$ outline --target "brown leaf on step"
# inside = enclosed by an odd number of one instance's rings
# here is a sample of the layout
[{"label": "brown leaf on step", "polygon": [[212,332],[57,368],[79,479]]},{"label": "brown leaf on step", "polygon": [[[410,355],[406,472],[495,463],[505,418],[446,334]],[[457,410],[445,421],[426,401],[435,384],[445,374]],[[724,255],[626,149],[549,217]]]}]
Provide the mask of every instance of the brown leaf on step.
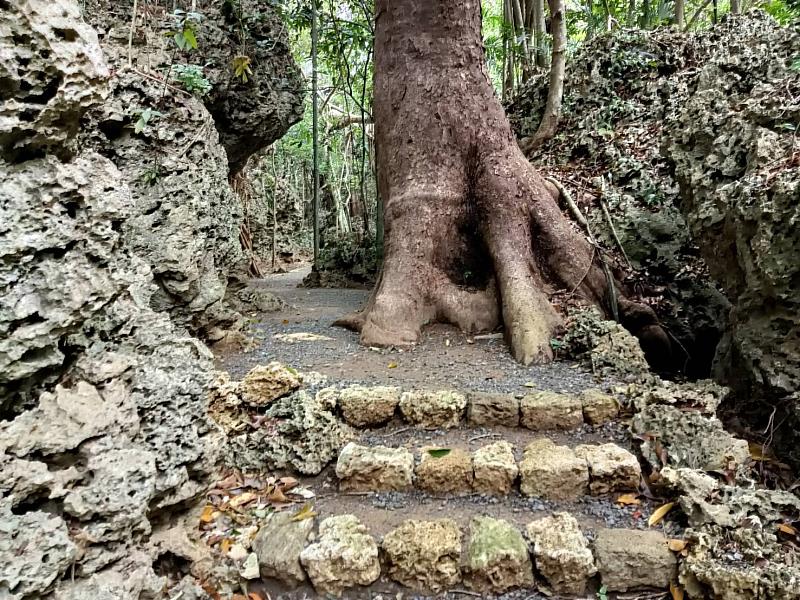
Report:
[{"label": "brown leaf on step", "polygon": [[214,600],[221,600],[221,595],[217,591],[212,585],[211,583],[207,582],[201,582],[201,588]]},{"label": "brown leaf on step", "polygon": [[637,498],[637,494],[633,493],[626,494],[622,494],[616,499],[616,503],[622,505],[640,505],[641,501]]},{"label": "brown leaf on step", "polygon": [[313,511],[313,506],[309,503],[305,503],[301,509],[294,513],[291,520],[294,521],[300,521],[314,517],[318,514]]},{"label": "brown leaf on step", "polygon": [[214,515],[215,509],[213,505],[208,504],[204,508],[200,516],[200,523],[208,523],[212,521]]},{"label": "brown leaf on step", "polygon": [[687,545],[687,541],[680,539],[668,539],[668,546],[670,550],[677,553],[681,552],[685,549]]},{"label": "brown leaf on step", "polygon": [[233,497],[229,502],[229,506],[232,508],[237,509],[253,501],[257,498],[256,494],[252,492],[245,492],[240,495]]},{"label": "brown leaf on step", "polygon": [[673,600],[684,600],[684,591],[682,587],[678,584],[671,582],[670,585],[670,589],[671,595]]},{"label": "brown leaf on step", "polygon": [[778,525],[778,530],[781,532],[791,536],[798,536],[798,530],[791,525],[784,523]]},{"label": "brown leaf on step", "polygon": [[268,494],[267,499],[269,502],[276,503],[287,503],[291,501],[286,497],[281,489],[276,487]]},{"label": "brown leaf on step", "polygon": [[278,481],[282,485],[283,491],[288,491],[295,487],[299,484],[298,480],[292,477],[283,477]]},{"label": "brown leaf on step", "polygon": [[241,594],[234,594],[231,596],[231,600],[248,600],[248,598]]},{"label": "brown leaf on step", "polygon": [[657,438],[654,442],[654,450],[657,455],[662,466],[667,466],[668,460],[668,455],[666,450]]},{"label": "brown leaf on step", "polygon": [[249,600],[264,600],[264,598],[260,593],[254,592],[249,592],[248,597]]},{"label": "brown leaf on step", "polygon": [[659,507],[652,513],[648,520],[648,525],[651,527],[657,525],[666,515],[674,506],[675,502],[670,502]]}]

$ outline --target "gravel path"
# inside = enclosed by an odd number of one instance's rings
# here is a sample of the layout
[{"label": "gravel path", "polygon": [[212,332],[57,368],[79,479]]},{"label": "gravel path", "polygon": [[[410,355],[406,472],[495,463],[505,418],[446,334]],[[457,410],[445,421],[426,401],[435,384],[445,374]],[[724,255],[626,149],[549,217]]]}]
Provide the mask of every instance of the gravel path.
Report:
[{"label": "gravel path", "polygon": [[[465,390],[519,392],[531,387],[564,392],[574,392],[597,385],[592,376],[574,363],[563,361],[541,366],[521,366],[511,357],[503,339],[498,337],[471,340],[457,329],[446,325],[431,325],[424,330],[421,342],[413,348],[402,350],[365,348],[359,344],[357,333],[331,326],[342,315],[359,309],[367,299],[368,291],[347,289],[306,289],[297,287],[309,268],[304,268],[258,281],[252,285],[274,293],[291,307],[280,312],[259,315],[248,331],[258,342],[258,347],[243,353],[218,356],[218,367],[229,371],[233,378],[240,378],[254,366],[276,360],[303,371],[317,371],[338,382],[401,385],[404,389],[437,388],[455,388]],[[309,333],[324,336],[329,339],[290,343],[277,339],[275,334]]]}]

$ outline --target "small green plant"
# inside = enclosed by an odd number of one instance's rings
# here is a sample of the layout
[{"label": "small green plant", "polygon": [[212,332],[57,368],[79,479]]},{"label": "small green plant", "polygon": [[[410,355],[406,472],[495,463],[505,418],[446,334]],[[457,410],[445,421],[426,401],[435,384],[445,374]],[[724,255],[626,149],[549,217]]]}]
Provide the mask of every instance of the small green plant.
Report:
[{"label": "small green plant", "polygon": [[136,135],[142,133],[152,120],[156,119],[164,115],[160,112],[149,108],[134,110],[134,114],[137,118],[134,124],[134,131]]},{"label": "small green plant", "polygon": [[251,58],[246,55],[238,55],[232,60],[232,65],[234,76],[240,79],[243,83],[247,83],[252,73],[250,66],[251,62]]},{"label": "small green plant", "polygon": [[597,595],[598,600],[608,600],[608,597],[607,592],[608,592],[607,588],[604,584],[598,591],[596,595]]},{"label": "small green plant", "polygon": [[796,71],[800,71],[800,56],[793,57],[793,61],[790,67],[792,70]]},{"label": "small green plant", "polygon": [[211,91],[212,87],[211,83],[205,78],[202,67],[196,65],[176,64],[174,68],[176,80],[181,84],[186,91],[199,96],[203,96],[207,94]]},{"label": "small green plant", "polygon": [[143,183],[147,185],[153,185],[157,182],[161,175],[161,171],[159,165],[154,165],[149,167],[142,172],[140,178]]},{"label": "small green plant", "polygon": [[164,34],[172,38],[179,49],[185,51],[189,51],[198,47],[197,43],[196,30],[203,18],[202,14],[197,12],[188,12],[177,8],[173,13],[173,28]]}]

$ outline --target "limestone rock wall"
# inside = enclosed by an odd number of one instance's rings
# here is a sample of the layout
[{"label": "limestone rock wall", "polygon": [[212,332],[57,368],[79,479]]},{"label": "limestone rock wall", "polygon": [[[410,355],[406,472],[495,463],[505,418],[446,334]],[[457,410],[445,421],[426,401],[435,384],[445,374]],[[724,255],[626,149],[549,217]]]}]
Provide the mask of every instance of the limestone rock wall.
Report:
[{"label": "limestone rock wall", "polygon": [[732,303],[731,328],[720,347],[715,367],[718,377],[741,392],[741,397],[767,400],[768,405],[777,406],[790,418],[778,432],[786,451],[797,447],[795,438],[800,422],[800,158],[797,146],[797,132],[800,125],[800,71],[797,66],[800,31],[798,27],[779,28],[764,17],[752,19],[751,33],[726,53],[719,53],[704,64],[668,123],[663,149],[673,163],[681,191],[680,207],[715,279],[720,282]]},{"label": "limestone rock wall", "polygon": [[[109,35],[109,23],[126,32],[132,11],[127,2],[97,3],[68,0],[9,0],[0,3],[0,517],[0,598],[159,598],[167,583],[152,567],[162,551],[150,540],[165,521],[204,490],[214,461],[218,429],[206,417],[206,393],[213,367],[211,353],[190,331],[211,337],[237,317],[222,304],[229,276],[242,257],[237,240],[242,211],[227,181],[230,167],[218,124],[202,100],[158,79],[157,52],[148,72],[139,64],[127,65],[127,35]],[[293,117],[278,99],[272,108],[263,107],[263,142],[280,133]],[[136,125],[144,108],[153,112],[143,128]],[[143,9],[140,19],[153,17]],[[274,97],[260,93],[261,102]]]}]

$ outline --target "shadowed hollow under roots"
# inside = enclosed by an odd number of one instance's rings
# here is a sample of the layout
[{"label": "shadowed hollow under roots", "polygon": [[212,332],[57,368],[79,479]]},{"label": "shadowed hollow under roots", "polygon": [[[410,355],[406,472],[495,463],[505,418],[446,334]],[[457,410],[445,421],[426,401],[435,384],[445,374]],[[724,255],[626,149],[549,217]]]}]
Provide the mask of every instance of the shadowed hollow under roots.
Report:
[{"label": "shadowed hollow under roots", "polygon": [[[384,203],[385,240],[383,269],[364,310],[340,319],[336,324],[360,331],[362,344],[373,346],[404,346],[419,341],[422,326],[431,322],[450,322],[469,334],[502,326],[514,357],[525,364],[552,360],[551,339],[561,321],[548,296],[559,290],[569,291],[606,310],[610,288],[592,245],[559,210],[558,191],[538,174],[520,151],[507,119],[486,75],[480,31],[480,1],[471,0],[455,3],[444,0],[376,0],[374,111],[379,193]],[[668,348],[669,343],[651,309],[616,296],[621,322],[650,345]]]}]

